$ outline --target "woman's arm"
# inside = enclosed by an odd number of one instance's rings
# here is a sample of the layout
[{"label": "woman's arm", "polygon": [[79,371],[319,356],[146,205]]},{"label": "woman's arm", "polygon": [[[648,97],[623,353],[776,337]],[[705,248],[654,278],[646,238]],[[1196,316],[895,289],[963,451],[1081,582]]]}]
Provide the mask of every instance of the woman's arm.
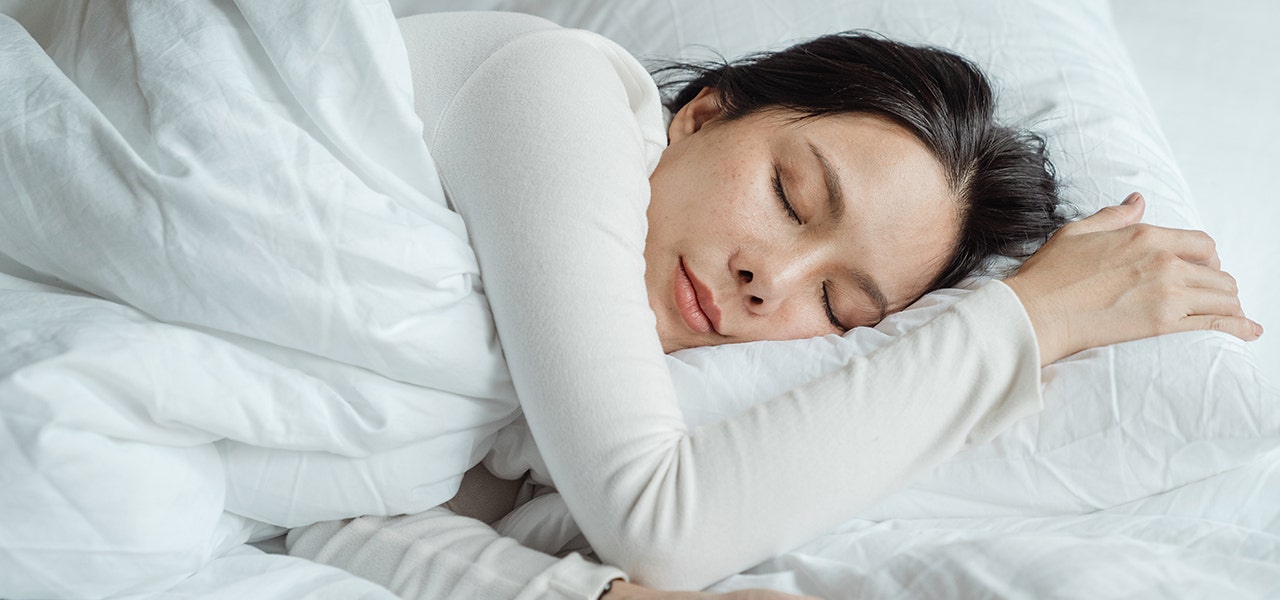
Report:
[{"label": "woman's arm", "polygon": [[324,522],[291,530],[285,540],[289,554],[332,565],[393,590],[399,597],[420,600],[467,598],[593,600],[601,595],[610,583],[624,576],[618,569],[589,562],[575,553],[561,559],[524,547],[511,538],[501,537],[484,522],[454,514],[441,506],[419,514],[390,517],[365,517],[349,520]]},{"label": "woman's arm", "polygon": [[803,600],[797,596],[769,590],[743,590],[726,593],[688,593],[659,591],[625,581],[620,570],[585,560],[574,552],[561,559],[523,546],[511,538],[499,536],[490,526],[478,520],[457,515],[440,506],[419,514],[390,517],[364,517],[348,520],[323,522],[291,530],[285,541],[289,554],[337,567],[388,588],[401,598],[417,600],[471,599],[556,600]]},{"label": "woman's arm", "polygon": [[290,530],[285,545],[289,554],[334,566],[393,590],[399,597],[426,600],[453,598],[601,600],[801,600],[796,596],[768,590],[744,590],[724,594],[665,592],[627,582],[621,570],[582,558],[544,535],[518,539],[499,534],[491,525],[510,511],[517,496],[511,488],[522,484],[498,479],[479,466],[468,473],[457,496],[447,504],[418,514],[388,517],[367,517],[319,523]]}]

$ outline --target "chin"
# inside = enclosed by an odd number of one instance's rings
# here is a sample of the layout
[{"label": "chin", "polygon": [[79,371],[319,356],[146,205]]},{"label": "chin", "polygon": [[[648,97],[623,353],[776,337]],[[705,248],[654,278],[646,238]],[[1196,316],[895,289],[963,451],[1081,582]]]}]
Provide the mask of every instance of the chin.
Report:
[{"label": "chin", "polygon": [[683,336],[679,337],[665,336],[660,333],[660,339],[664,354],[670,354],[677,351],[713,345],[713,342],[692,336]]},{"label": "chin", "polygon": [[672,332],[670,327],[664,327],[660,321],[658,329],[659,338],[662,349],[665,354],[670,354],[677,351],[705,344],[698,344],[687,338],[687,333],[678,331]]},{"label": "chin", "polygon": [[660,342],[662,349],[665,354],[668,354],[685,348],[685,346],[675,339],[663,328],[659,326],[658,333]]}]

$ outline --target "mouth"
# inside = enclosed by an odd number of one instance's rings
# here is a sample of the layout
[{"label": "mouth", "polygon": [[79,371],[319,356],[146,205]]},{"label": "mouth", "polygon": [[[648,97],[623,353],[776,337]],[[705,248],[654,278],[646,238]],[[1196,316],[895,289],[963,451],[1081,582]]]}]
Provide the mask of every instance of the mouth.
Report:
[{"label": "mouth", "polygon": [[677,308],[686,324],[694,331],[700,333],[718,333],[721,314],[708,287],[687,271],[682,258],[680,258],[675,275],[674,290]]}]

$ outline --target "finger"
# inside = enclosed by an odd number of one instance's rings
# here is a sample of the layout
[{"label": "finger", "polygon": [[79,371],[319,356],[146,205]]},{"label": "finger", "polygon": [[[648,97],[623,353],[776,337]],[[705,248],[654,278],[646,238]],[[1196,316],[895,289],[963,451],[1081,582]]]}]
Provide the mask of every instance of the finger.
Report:
[{"label": "finger", "polygon": [[1198,289],[1188,301],[1191,315],[1245,317],[1238,298],[1234,293],[1213,289]]},{"label": "finger", "polygon": [[1189,287],[1213,289],[1228,292],[1233,295],[1238,296],[1239,291],[1236,279],[1228,273],[1212,267],[1188,263],[1185,274],[1183,275],[1185,284]]},{"label": "finger", "polygon": [[1202,231],[1194,230],[1170,229],[1162,229],[1162,231],[1167,232],[1174,247],[1174,252],[1182,259],[1192,263],[1220,270],[1221,266],[1216,250],[1216,243],[1209,235]]},{"label": "finger", "polygon": [[1073,224],[1072,228],[1075,233],[1088,233],[1115,230],[1139,223],[1145,211],[1145,202],[1141,194],[1134,192],[1128,196],[1122,204],[1103,208],[1094,214]]},{"label": "finger", "polygon": [[1245,341],[1252,341],[1258,339],[1262,332],[1261,326],[1246,317],[1207,315],[1193,315],[1184,318],[1179,324],[1180,329],[1184,331],[1200,330],[1219,331],[1233,335]]}]

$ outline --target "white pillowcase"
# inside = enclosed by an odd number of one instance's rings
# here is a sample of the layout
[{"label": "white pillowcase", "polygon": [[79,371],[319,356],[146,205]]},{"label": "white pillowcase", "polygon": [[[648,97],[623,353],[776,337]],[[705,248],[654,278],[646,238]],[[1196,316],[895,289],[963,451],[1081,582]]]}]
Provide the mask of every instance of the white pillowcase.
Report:
[{"label": "white pillowcase", "polygon": [[[730,58],[846,29],[870,29],[896,39],[951,48],[978,62],[993,79],[1003,120],[1044,133],[1067,200],[1086,216],[1138,189],[1147,197],[1146,223],[1196,229],[1200,220],[1112,23],[1105,0],[1065,4],[1052,0],[996,0],[976,7],[969,3],[908,0],[890,3],[855,3],[833,0],[757,3],[722,0],[684,3],[656,0],[563,3],[550,0],[393,0],[398,16],[442,10],[512,10],[539,15],[569,27],[589,29],[614,39],[643,60]],[[1243,342],[1222,334],[1195,332],[1145,340],[1079,353],[1043,370],[1045,411],[1020,423],[990,444],[970,448],[865,513],[870,518],[1079,513],[1126,504],[1242,465],[1263,451],[1280,446],[1280,390],[1265,380]],[[930,319],[966,291],[943,289],[872,329],[808,340],[754,343],[683,351],[670,357],[672,374],[690,425],[714,421],[838,368],[850,355],[866,353]],[[521,450],[538,471],[530,442],[507,435],[487,464],[512,463]],[[942,376],[921,365],[921,373],[904,373],[903,377]]]}]

